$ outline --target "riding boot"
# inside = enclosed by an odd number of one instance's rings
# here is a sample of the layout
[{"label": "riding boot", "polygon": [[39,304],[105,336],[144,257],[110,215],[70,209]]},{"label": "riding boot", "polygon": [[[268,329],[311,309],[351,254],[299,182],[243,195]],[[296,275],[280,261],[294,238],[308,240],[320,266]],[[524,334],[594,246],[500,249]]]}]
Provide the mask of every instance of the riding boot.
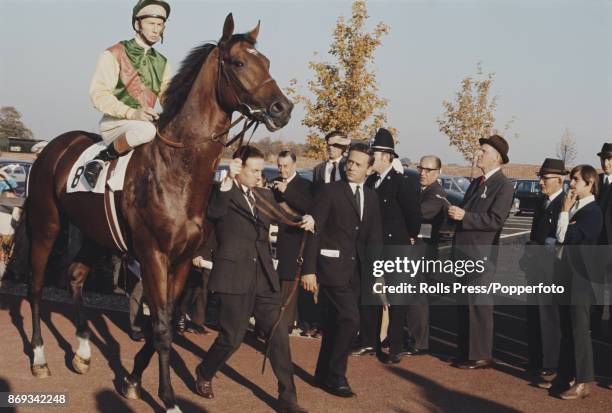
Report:
[{"label": "riding boot", "polygon": [[124,134],[118,138],[110,145],[99,153],[94,159],[85,165],[84,175],[86,180],[91,187],[91,188],[95,188],[100,173],[103,169],[106,162],[109,162],[128,152],[132,149],[127,142]]}]

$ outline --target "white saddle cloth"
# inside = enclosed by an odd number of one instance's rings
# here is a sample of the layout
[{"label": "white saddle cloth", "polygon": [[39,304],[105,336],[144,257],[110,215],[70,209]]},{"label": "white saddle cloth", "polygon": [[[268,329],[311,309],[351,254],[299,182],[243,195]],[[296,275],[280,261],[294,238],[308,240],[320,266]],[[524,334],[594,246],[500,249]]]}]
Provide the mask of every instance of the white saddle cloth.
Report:
[{"label": "white saddle cloth", "polygon": [[[102,194],[104,193],[107,176],[110,163],[106,162],[101,173],[94,189],[87,182],[84,176],[84,172],[85,164],[95,158],[101,151],[107,147],[103,142],[94,143],[84,151],[82,153],[72,167],[67,182],[67,193],[86,192],[92,192]],[[130,151],[129,153],[123,156],[119,157],[117,164],[108,182],[109,186],[112,191],[118,191],[123,189],[125,174],[129,161],[134,151]]]}]

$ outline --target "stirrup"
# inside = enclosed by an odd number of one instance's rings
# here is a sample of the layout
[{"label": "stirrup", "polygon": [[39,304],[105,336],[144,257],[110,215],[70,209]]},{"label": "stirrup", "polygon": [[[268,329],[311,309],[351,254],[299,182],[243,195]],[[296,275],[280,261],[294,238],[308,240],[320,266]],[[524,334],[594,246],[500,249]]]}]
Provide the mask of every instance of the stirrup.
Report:
[{"label": "stirrup", "polygon": [[95,159],[88,162],[85,166],[84,172],[83,174],[87,182],[92,189],[96,186],[100,173],[103,169],[105,163],[101,160]]}]

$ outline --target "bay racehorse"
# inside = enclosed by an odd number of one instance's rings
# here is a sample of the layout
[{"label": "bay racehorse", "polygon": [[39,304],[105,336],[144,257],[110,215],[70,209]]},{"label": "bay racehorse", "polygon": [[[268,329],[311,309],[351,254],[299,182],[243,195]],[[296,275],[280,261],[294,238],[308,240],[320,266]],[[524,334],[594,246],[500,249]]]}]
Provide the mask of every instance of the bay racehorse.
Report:
[{"label": "bay racehorse", "polygon": [[[245,34],[234,34],[234,20],[230,13],[225,20],[222,37],[216,45],[209,43],[194,49],[185,60],[170,85],[163,101],[164,110],[160,117],[156,139],[135,149],[127,170],[123,191],[116,201],[117,211],[130,254],[140,263],[144,290],[151,313],[152,334],[147,334],[145,344],[136,355],[132,372],[123,379],[122,394],[129,398],[139,398],[141,376],[156,351],[159,359],[159,383],[158,394],[168,410],[179,411],[170,381],[169,358],[171,347],[173,302],[181,293],[195,251],[205,238],[205,213],[213,178],[231,123],[232,113],[238,111],[251,120],[264,123],[271,132],[288,124],[293,106],[270,76],[268,59],[255,49],[259,26]],[[51,373],[45,360],[40,324],[40,305],[48,257],[63,223],[68,220],[78,227],[84,235],[84,243],[69,271],[72,296],[75,304],[78,347],[71,362],[78,373],[89,371],[90,355],[88,324],[82,309],[82,287],[92,265],[102,252],[114,249],[112,235],[104,218],[103,195],[83,192],[67,193],[67,179],[72,166],[83,151],[99,139],[98,135],[75,130],[53,139],[34,163],[31,172],[23,222],[32,270],[29,289],[33,328],[31,343],[33,347],[32,374],[37,377],[47,377]]]}]

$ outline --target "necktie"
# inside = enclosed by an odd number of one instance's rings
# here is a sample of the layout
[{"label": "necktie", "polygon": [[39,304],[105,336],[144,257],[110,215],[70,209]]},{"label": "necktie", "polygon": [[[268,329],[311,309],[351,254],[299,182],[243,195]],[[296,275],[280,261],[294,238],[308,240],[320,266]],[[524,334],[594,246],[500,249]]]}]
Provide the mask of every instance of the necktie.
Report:
[{"label": "necktie", "polygon": [[547,196],[545,196],[545,200],[543,204],[543,209],[546,210],[550,204],[551,202],[550,198]]},{"label": "necktie", "polygon": [[357,206],[358,215],[359,215],[361,221],[361,194],[360,187],[361,186],[357,185],[356,188],[354,196],[355,196],[355,202]]},{"label": "necktie", "polygon": [[333,162],[332,164],[332,168],[330,176],[330,182],[335,182],[336,180],[337,166],[337,162]]},{"label": "necktie", "polygon": [[380,174],[376,173],[375,178],[376,178],[375,183],[375,188],[378,188],[380,185],[382,181],[382,176]]},{"label": "necktie", "polygon": [[253,216],[257,217],[257,213],[256,202],[255,198],[251,189],[248,189],[247,192],[247,196],[251,205],[250,204],[251,207]]},{"label": "necktie", "polygon": [[484,185],[485,183],[485,177],[483,174],[480,178],[478,186],[479,186],[479,187]]}]

